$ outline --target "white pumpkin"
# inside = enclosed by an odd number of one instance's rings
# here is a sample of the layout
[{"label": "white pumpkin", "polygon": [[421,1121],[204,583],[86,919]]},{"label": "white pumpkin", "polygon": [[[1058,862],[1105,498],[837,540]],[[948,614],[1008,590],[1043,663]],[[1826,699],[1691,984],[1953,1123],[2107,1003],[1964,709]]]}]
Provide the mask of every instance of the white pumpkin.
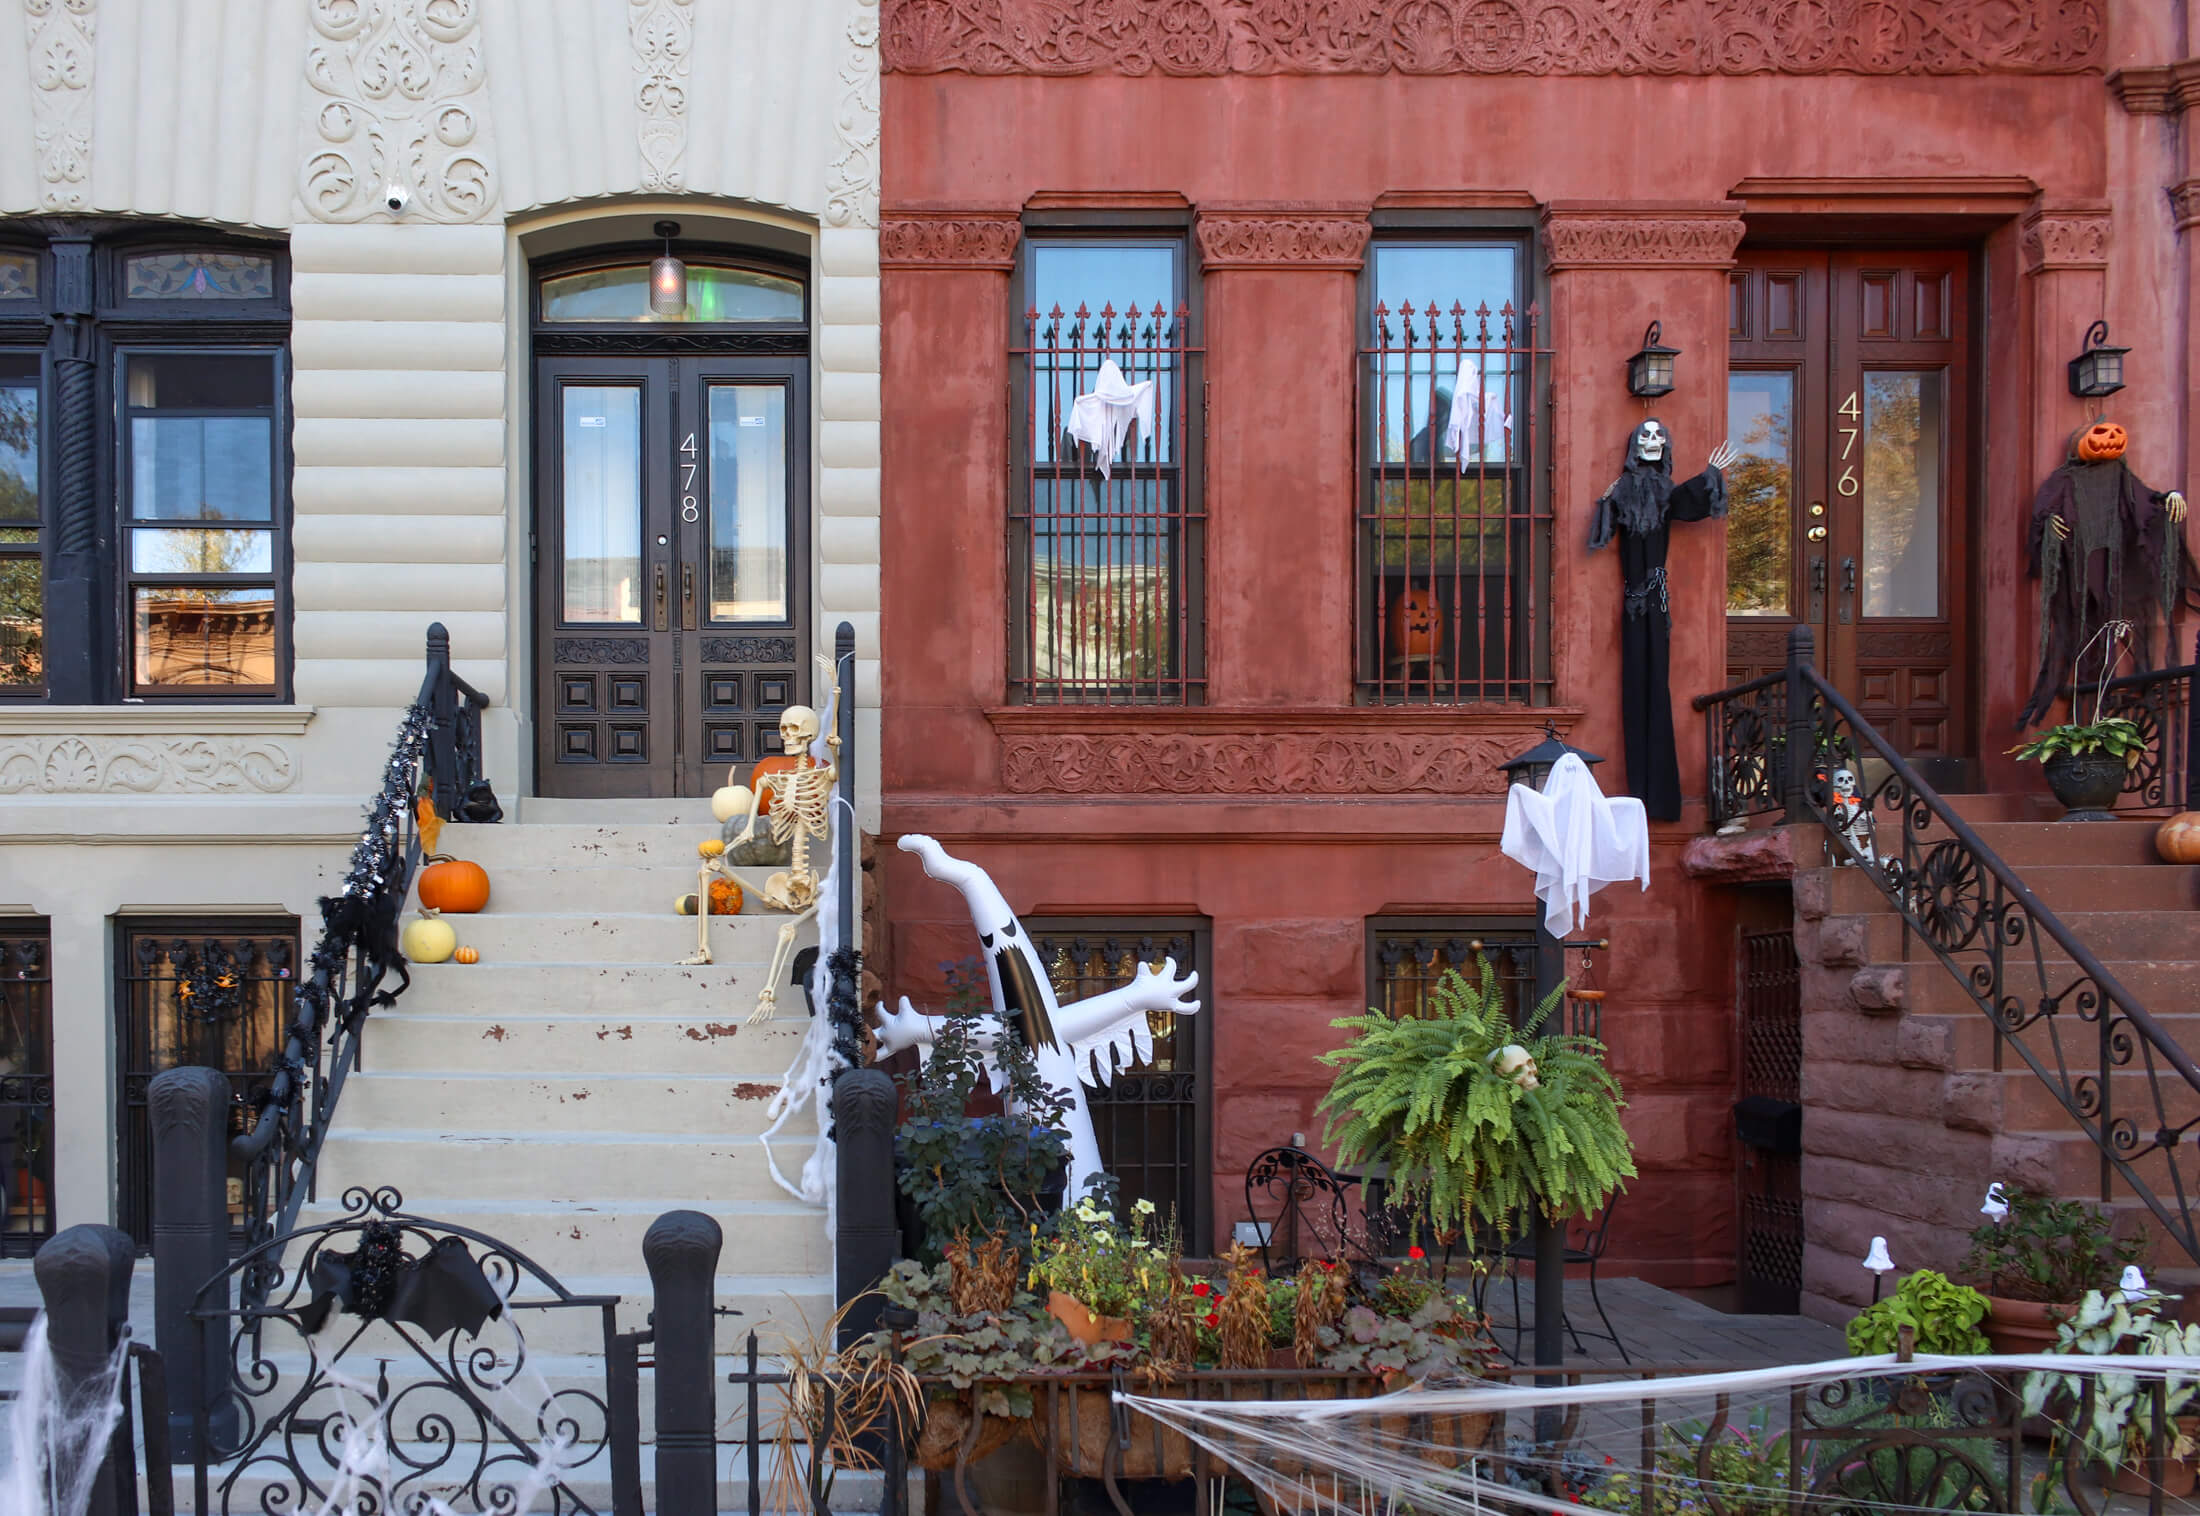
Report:
[{"label": "white pumpkin", "polygon": [[416,918],[404,928],[401,938],[401,949],[407,961],[418,964],[434,964],[449,961],[458,946],[454,927],[437,917],[424,915]]},{"label": "white pumpkin", "polygon": [[711,805],[714,818],[722,824],[738,817],[746,817],[753,802],[753,794],[747,786],[730,784],[714,792]]}]

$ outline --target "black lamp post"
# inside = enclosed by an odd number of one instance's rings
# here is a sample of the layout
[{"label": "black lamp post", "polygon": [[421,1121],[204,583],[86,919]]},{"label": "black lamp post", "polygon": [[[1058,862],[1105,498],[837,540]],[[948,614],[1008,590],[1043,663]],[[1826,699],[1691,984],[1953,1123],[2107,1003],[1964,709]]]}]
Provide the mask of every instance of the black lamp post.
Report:
[{"label": "black lamp post", "polygon": [[2096,320],[2086,333],[2084,350],[2068,364],[2070,390],[2074,396],[2082,398],[2102,398],[2124,389],[2123,360],[2130,349],[2108,345],[2108,330],[2104,320]]},{"label": "black lamp post", "polygon": [[1642,348],[1628,360],[1629,390],[1635,397],[1654,398],[1671,392],[1674,388],[1675,361],[1679,350],[1662,345],[1660,322],[1652,321],[1646,330]]}]

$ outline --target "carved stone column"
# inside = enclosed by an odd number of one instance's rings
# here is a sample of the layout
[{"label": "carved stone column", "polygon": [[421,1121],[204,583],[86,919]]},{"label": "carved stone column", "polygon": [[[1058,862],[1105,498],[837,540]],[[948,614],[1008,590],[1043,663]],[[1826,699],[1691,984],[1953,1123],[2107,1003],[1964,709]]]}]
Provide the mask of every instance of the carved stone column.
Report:
[{"label": "carved stone column", "polygon": [[1370,233],[1367,207],[1201,206],[1195,228],[1204,282],[1203,338],[1207,349],[1206,507],[1207,513],[1206,618],[1209,687],[1215,704],[1304,707],[1342,704],[1350,700],[1355,599],[1352,570],[1354,419],[1349,404],[1358,357],[1358,278]]},{"label": "carved stone column", "polygon": [[2032,338],[2029,376],[2032,477],[2036,480],[2062,463],[2071,431],[2087,415],[2092,404],[2070,395],[2067,364],[2081,350],[2088,327],[2107,313],[2107,277],[2112,215],[2106,202],[2044,202],[2028,213],[2019,226],[2019,240]]},{"label": "carved stone column", "polygon": [[[1674,434],[1676,479],[1695,475],[1725,435],[1729,274],[1744,233],[1738,202],[1672,203],[1553,202],[1545,210],[1542,224],[1555,354],[1553,617],[1561,703],[1588,703],[1591,711],[1569,741],[1616,758],[1621,752],[1618,686],[1606,671],[1615,666],[1623,605],[1616,551],[1589,554],[1586,543],[1595,501],[1618,474],[1629,435],[1647,413],[1659,416]],[[1707,523],[1674,531],[1669,557],[1672,628],[1670,683],[1683,795],[1700,798],[1705,780],[1701,723],[1688,718],[1687,699],[1724,684],[1725,564],[1723,528]],[[1626,365],[1652,319],[1661,323],[1664,341],[1678,350],[1675,391],[1652,401],[1637,401],[1626,388]]]}]

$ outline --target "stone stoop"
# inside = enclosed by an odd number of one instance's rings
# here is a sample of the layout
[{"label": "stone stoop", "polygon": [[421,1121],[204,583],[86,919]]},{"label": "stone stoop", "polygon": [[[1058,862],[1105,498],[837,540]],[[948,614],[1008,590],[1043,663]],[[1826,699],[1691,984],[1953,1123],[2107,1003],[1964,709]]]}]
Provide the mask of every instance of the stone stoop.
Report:
[{"label": "stone stoop", "polygon": [[[1801,967],[1806,1245],[1803,1271],[1804,1313],[1839,1322],[1871,1298],[1871,1275],[1860,1266],[1873,1234],[1885,1235],[1898,1268],[1951,1268],[1963,1257],[1988,1183],[1998,1180],[2078,1198],[2100,1198],[2100,1153],[2012,1046],[2005,1047],[1997,1070],[1994,1028],[1960,983],[1907,928],[1859,868],[1797,867],[1793,875],[1796,948]],[[1980,835],[2174,1037],[2200,1048],[2200,868],[2160,863],[2151,842],[2160,818],[2086,824],[2037,819],[2032,796],[1975,796],[1956,803]],[[2075,1075],[2099,1068],[2099,1025],[2066,1008],[2055,1018]],[[2115,1077],[2109,1097],[2149,1134],[2159,1124],[2143,1072]],[[2005,990],[2029,996],[2038,984],[2029,941],[2006,948]],[[2151,1217],[2120,1180],[2111,1188],[2120,1226],[2151,1226]],[[2071,967],[2050,942],[2040,944],[2052,987],[2068,982]],[[2170,1112],[2172,1121],[2200,1115],[2178,1081]],[[2165,1269],[2186,1262],[2180,1250],[2167,1246],[2156,1254]],[[2044,1056],[2053,1056],[2043,1028],[2025,1039]]]},{"label": "stone stoop", "polygon": [[[634,802],[610,803],[612,822],[572,820],[572,802],[548,819],[445,828],[440,850],[482,863],[493,881],[487,911],[448,918],[480,963],[413,966],[411,989],[367,1021],[360,1069],[349,1079],[321,1158],[318,1197],[301,1221],[335,1220],[347,1187],[396,1187],[408,1213],[475,1229],[512,1245],[576,1294],[621,1294],[620,1329],[641,1327],[651,1306],[641,1238],[659,1213],[681,1207],[711,1214],[725,1232],[716,1297],[741,1315],[719,1321],[719,1351],[733,1355],[753,1328],[765,1353],[826,1323],[833,1311],[833,1254],[823,1209],[797,1201],[771,1181],[760,1139],[768,1105],[809,1024],[801,989],[783,983],[774,1020],[748,1025],[784,916],[755,909],[711,922],[714,966],[680,966],[695,945],[695,921],[673,914],[674,897],[695,890],[696,843],[716,830],[700,802],[655,802],[656,823],[633,818]],[[600,1380],[600,1334],[578,1320],[533,1348]],[[805,1116],[774,1143],[783,1173],[797,1176],[817,1127]],[[759,883],[768,870],[742,870],[744,885]]]}]

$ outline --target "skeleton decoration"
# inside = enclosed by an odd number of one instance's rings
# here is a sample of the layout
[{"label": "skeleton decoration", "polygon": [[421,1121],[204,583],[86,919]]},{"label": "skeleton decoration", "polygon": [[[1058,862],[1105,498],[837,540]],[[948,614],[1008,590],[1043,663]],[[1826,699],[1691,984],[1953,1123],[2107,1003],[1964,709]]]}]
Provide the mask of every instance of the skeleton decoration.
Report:
[{"label": "skeleton decoration", "polygon": [[[1140,963],[1130,984],[1065,1006],[1058,1004],[1044,966],[1019,920],[984,869],[950,856],[930,837],[913,834],[901,837],[899,847],[920,857],[928,877],[960,889],[983,947],[994,1012],[980,1031],[980,1045],[992,1047],[1001,1036],[1020,1036],[1036,1052],[1039,1073],[1049,1085],[1068,1092],[1067,1131],[1070,1147],[1069,1195],[1080,1195],[1103,1168],[1084,1087],[1110,1085],[1118,1068],[1150,1059],[1153,1044],[1146,1017],[1151,1014],[1191,1015],[1200,1011],[1200,1002],[1188,998],[1197,987],[1196,972],[1179,977],[1172,958],[1157,969]],[[884,1058],[913,1046],[929,1057],[935,1020],[914,1008],[905,996],[896,1014],[878,1006],[878,1057]]]},{"label": "skeleton decoration", "polygon": [[1870,804],[1861,794],[1858,778],[1853,769],[1844,766],[1833,769],[1829,783],[1829,813],[1835,828],[1857,854],[1856,861],[1837,854],[1836,865],[1846,865],[1859,860],[1866,867],[1879,863],[1875,850],[1875,824]]}]

